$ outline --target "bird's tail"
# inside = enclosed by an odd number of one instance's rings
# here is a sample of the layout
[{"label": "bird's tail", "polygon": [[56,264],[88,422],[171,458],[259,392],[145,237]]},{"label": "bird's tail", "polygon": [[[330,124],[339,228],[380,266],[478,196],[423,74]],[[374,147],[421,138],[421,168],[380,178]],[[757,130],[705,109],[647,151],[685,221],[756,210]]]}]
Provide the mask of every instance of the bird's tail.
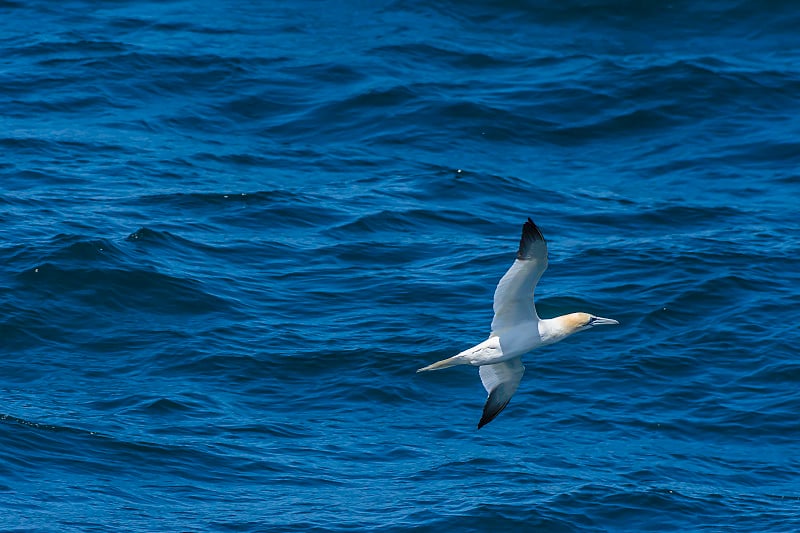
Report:
[{"label": "bird's tail", "polygon": [[417,373],[421,372],[437,370],[446,368],[462,364],[464,364],[463,360],[457,355],[452,357],[436,362],[428,366],[418,369]]}]

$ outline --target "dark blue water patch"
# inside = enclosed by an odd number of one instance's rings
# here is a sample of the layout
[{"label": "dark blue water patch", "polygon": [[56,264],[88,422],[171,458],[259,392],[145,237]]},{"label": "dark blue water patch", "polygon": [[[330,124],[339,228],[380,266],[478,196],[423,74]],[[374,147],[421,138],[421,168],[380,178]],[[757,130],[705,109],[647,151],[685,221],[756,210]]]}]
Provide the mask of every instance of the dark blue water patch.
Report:
[{"label": "dark blue water patch", "polygon": [[34,293],[53,295],[57,292],[79,298],[91,307],[108,307],[112,309],[131,308],[145,310],[149,312],[193,312],[202,313],[220,311],[226,307],[224,301],[202,291],[199,284],[191,280],[181,279],[147,270],[99,269],[68,269],[56,267],[53,263],[45,263],[21,274],[18,278],[25,288]]},{"label": "dark blue water patch", "polygon": [[[404,233],[415,231],[423,231],[428,227],[435,225],[439,227],[443,226],[450,226],[455,229],[463,225],[466,220],[460,213],[449,213],[445,211],[433,212],[421,209],[410,209],[399,212],[393,212],[385,211],[363,215],[356,220],[342,225],[333,230],[334,236],[340,237],[347,234],[372,235]],[[474,217],[469,217],[469,224],[478,224],[483,221]],[[393,246],[399,243],[385,243]]]},{"label": "dark blue water patch", "polygon": [[[452,48],[453,42],[434,45],[426,43],[413,43],[393,44],[378,46],[370,50],[370,54],[381,57],[391,56],[393,65],[398,71],[422,68],[434,72],[438,68],[480,70],[501,68],[516,65],[510,59],[506,59],[503,55],[494,54],[476,53],[470,50],[463,51]],[[465,89],[463,82],[453,79],[453,88],[460,88]]]},{"label": "dark blue water patch", "polygon": [[[270,221],[270,228],[274,230],[281,227],[293,229],[322,225],[342,217],[345,212],[340,208],[325,205],[324,198],[312,193],[296,193],[289,190],[275,191],[216,193],[217,192],[183,194],[179,192],[141,197],[136,204],[155,210],[168,209],[184,215],[194,230],[214,231],[217,227],[230,225],[259,230],[263,235],[265,228],[265,221]],[[135,241],[140,239],[135,231],[130,238]],[[140,237],[146,237],[146,231]]]},{"label": "dark blue water patch", "polygon": [[301,103],[292,101],[290,91],[286,89],[280,92],[273,88],[267,93],[238,95],[233,99],[227,102],[217,111],[228,116],[238,116],[247,121],[252,121],[266,118],[272,122],[278,121],[280,116],[284,120],[289,120],[294,113],[300,114],[304,107]]}]

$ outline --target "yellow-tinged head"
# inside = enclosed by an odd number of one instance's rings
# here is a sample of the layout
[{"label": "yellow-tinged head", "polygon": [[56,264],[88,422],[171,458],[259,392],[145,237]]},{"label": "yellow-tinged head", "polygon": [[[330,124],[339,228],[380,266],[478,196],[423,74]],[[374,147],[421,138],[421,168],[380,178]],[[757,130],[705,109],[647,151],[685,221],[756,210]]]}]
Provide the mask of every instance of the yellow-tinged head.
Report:
[{"label": "yellow-tinged head", "polygon": [[619,324],[616,320],[596,316],[586,313],[579,312],[560,316],[552,319],[543,319],[539,324],[540,334],[543,344],[551,344],[559,341],[577,332],[599,325],[604,325]]},{"label": "yellow-tinged head", "polygon": [[597,325],[604,325],[619,324],[617,320],[595,316],[587,313],[579,312],[558,317],[564,330],[569,334],[596,326]]}]

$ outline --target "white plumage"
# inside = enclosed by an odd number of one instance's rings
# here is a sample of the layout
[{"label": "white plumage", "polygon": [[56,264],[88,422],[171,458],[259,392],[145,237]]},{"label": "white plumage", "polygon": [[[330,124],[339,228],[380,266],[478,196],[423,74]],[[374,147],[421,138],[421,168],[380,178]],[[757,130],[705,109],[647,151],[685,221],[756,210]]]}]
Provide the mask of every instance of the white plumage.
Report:
[{"label": "white plumage", "polygon": [[479,366],[479,374],[488,395],[478,429],[492,420],[506,407],[518,387],[525,369],[521,360],[522,355],[540,346],[557,342],[574,333],[598,325],[619,323],[615,320],[599,317],[586,313],[574,313],[550,319],[540,319],[535,309],[534,298],[535,287],[548,265],[547,244],[538,228],[529,217],[524,225],[516,260],[499,282],[494,295],[494,314],[489,339],[454,356],[420,369],[416,372],[436,370],[464,364]]}]

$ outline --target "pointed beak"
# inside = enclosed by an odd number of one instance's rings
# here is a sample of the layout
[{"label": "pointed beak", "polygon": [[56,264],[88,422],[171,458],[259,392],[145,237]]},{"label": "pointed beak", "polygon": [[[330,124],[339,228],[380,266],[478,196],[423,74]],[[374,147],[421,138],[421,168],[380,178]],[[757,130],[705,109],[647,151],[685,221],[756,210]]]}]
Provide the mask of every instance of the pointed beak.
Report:
[{"label": "pointed beak", "polygon": [[616,320],[607,318],[599,317],[593,317],[590,322],[590,326],[603,325],[615,325],[620,323]]}]

